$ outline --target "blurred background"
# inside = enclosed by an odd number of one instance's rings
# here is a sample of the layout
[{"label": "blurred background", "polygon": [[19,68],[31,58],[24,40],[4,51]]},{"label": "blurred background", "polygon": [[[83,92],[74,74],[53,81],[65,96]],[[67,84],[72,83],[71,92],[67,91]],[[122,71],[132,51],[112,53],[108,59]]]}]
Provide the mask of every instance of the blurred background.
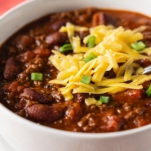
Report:
[{"label": "blurred background", "polygon": [[4,14],[3,13],[11,8],[16,5],[22,2],[23,1],[25,0],[0,0],[0,15]]}]

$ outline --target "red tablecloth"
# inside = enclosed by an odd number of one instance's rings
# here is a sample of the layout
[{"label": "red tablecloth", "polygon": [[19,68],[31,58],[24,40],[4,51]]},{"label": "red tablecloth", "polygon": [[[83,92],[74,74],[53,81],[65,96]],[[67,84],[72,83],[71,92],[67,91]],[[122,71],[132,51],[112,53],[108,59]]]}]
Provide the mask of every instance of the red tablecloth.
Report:
[{"label": "red tablecloth", "polygon": [[0,0],[0,15],[4,14],[3,13],[11,8],[16,5],[22,2],[23,1],[25,0]]}]

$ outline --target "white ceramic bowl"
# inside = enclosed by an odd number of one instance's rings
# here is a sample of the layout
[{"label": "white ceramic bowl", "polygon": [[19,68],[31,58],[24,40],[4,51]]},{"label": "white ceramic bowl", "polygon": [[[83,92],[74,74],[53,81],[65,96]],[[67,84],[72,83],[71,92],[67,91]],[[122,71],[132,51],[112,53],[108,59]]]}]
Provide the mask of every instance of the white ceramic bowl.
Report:
[{"label": "white ceramic bowl", "polygon": [[[18,151],[151,151],[151,125],[149,125],[139,128],[131,130],[119,132],[98,134],[93,134],[77,133],[58,130],[39,125],[24,119],[16,115],[0,104],[0,133],[5,139],[8,142]],[[6,13],[0,18],[0,45],[10,36],[24,25],[46,14],[53,12],[68,10],[85,7],[92,6],[107,8],[123,9],[127,10],[131,10],[146,14],[151,16],[151,10],[150,8],[151,4],[151,0],[144,0],[146,1],[138,0],[127,0],[123,1],[119,0],[77,0],[73,1],[69,0],[31,0],[25,2]]]}]

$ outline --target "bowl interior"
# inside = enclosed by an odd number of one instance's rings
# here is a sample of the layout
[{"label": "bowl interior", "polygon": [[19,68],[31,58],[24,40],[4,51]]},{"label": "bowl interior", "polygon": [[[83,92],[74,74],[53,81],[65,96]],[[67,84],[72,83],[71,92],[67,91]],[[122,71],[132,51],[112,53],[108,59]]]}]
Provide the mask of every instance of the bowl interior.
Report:
[{"label": "bowl interior", "polygon": [[[134,11],[145,14],[146,15],[151,16],[151,11],[150,6],[151,2],[150,0],[146,0],[146,4],[142,1],[134,0],[133,1],[129,0],[121,2],[120,0],[95,0],[91,1],[87,0],[78,0],[74,1],[66,0],[55,0],[57,1],[49,0],[42,0],[44,1],[39,0],[35,0],[31,1],[26,1],[13,8],[9,11],[2,15],[0,19],[0,34],[1,32],[0,39],[0,44],[2,44],[6,39],[25,25],[39,18],[52,12],[54,12],[70,10],[81,8],[90,7],[94,7],[112,9],[127,10]],[[6,112],[9,110],[4,107],[4,106],[0,104],[0,108],[3,108]],[[32,9],[35,8],[37,9]]]},{"label": "bowl interior", "polygon": [[[0,17],[0,45],[8,39],[11,35],[17,31],[22,27],[28,23],[41,17],[49,13],[54,12],[74,9],[88,7],[94,7],[105,8],[114,9],[129,10],[138,12],[151,16],[151,11],[150,7],[151,5],[151,1],[149,0],[144,1],[146,2],[139,0],[128,0],[124,1],[118,0],[95,0],[91,1],[87,0],[78,0],[74,1],[68,0],[33,0],[31,1],[27,1],[17,6],[6,13]],[[53,134],[78,138],[80,137],[86,139],[99,138],[97,139],[103,138],[107,139],[109,137],[111,138],[120,137],[124,135],[131,135],[140,131],[142,132],[146,130],[151,129],[151,126],[149,125],[139,129],[131,130],[123,132],[112,133],[104,134],[84,134],[84,135],[80,133],[78,134],[70,132],[67,132],[56,130],[42,126],[37,125],[31,122],[21,118],[17,116],[10,111],[0,104],[0,121],[3,121],[3,123],[0,127],[4,127],[0,131],[4,136],[7,132],[7,134],[12,131],[12,127],[9,124],[11,121],[14,125],[16,121],[16,127],[19,128],[20,124],[18,127],[17,124],[19,123],[23,124],[27,127],[34,129],[35,133],[42,130],[44,134],[48,133],[48,134],[52,133]],[[3,118],[2,113],[4,116],[5,114],[8,119],[6,123],[5,118],[5,116]],[[10,142],[9,137],[5,138]],[[19,130],[20,133],[24,130]],[[5,133],[6,129],[9,130]],[[32,138],[31,140],[30,138],[31,142],[33,142]],[[15,135],[15,131],[13,134]],[[18,134],[18,138],[20,137]],[[15,141],[14,144],[16,143]]]}]

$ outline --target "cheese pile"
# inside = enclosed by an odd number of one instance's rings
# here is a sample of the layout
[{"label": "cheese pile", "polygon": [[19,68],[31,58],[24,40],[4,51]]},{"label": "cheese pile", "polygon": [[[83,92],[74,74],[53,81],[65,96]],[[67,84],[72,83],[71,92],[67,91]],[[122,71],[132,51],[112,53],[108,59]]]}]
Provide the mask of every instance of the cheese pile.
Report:
[{"label": "cheese pile", "polygon": [[[147,54],[151,53],[151,48],[146,48],[140,52],[136,51],[131,48],[130,44],[142,40],[143,36],[140,31],[142,29],[140,28],[133,30],[126,30],[122,27],[115,28],[112,26],[108,26],[102,25],[88,29],[89,28],[76,26],[70,23],[68,23],[60,29],[60,32],[67,32],[69,39],[70,43],[73,48],[73,54],[64,55],[58,51],[53,50],[53,55],[51,55],[49,59],[59,72],[56,79],[51,80],[50,83],[59,84],[63,87],[59,89],[66,100],[72,100],[74,92],[75,93],[103,94],[106,93],[112,94],[123,91],[127,89],[142,89],[142,83],[151,79],[151,75],[142,75],[143,69],[136,61],[140,59],[150,59]],[[81,32],[85,31],[89,29],[90,35],[84,38],[83,43],[86,45],[82,45],[79,36],[74,37],[74,34],[76,31]],[[90,36],[95,36],[95,47],[91,48],[87,47],[88,40]],[[91,77],[91,83],[87,84],[80,82],[83,75],[87,75]],[[117,77],[112,79],[108,79],[104,74],[112,69]],[[92,52],[96,57],[88,62],[82,61],[88,57]]]}]

